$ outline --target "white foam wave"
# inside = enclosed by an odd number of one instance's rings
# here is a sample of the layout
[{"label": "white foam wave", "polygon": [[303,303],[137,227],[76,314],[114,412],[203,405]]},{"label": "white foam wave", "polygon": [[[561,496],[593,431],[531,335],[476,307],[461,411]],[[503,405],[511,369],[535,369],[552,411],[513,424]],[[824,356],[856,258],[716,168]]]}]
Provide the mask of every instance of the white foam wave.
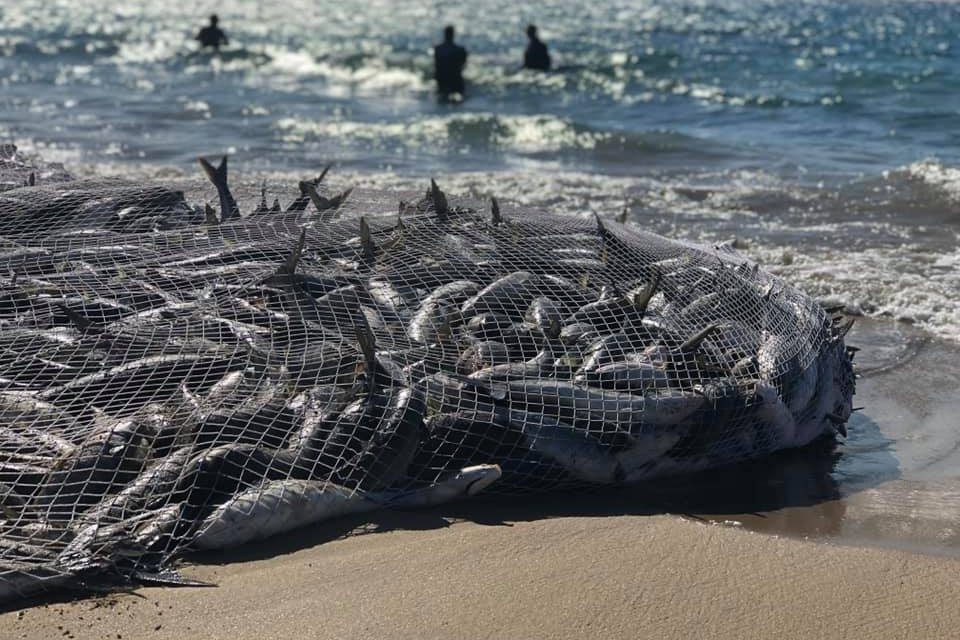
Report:
[{"label": "white foam wave", "polygon": [[331,75],[331,69],[329,65],[319,62],[309,53],[305,51],[296,51],[276,46],[268,46],[265,51],[270,59],[265,70],[269,74],[277,73],[292,77],[305,78]]},{"label": "white foam wave", "polygon": [[909,176],[942,190],[951,200],[960,201],[960,168],[945,166],[936,160],[926,159],[910,164],[906,169]]},{"label": "white foam wave", "polygon": [[849,311],[871,316],[885,316],[914,324],[944,338],[960,341],[960,301],[955,293],[960,290],[960,250],[947,254],[926,253],[906,244],[903,248],[876,247],[853,252],[832,250],[800,250],[787,247],[753,246],[748,252],[775,273],[795,284],[823,302],[844,305]]},{"label": "white foam wave", "polygon": [[103,23],[100,28],[116,32],[127,31],[126,36],[116,39],[117,49],[114,55],[104,61],[110,63],[118,70],[125,73],[139,73],[143,65],[151,65],[165,62],[174,59],[192,49],[190,37],[181,24],[170,24],[168,19],[155,17],[143,21],[123,24]]},{"label": "white foam wave", "polygon": [[474,113],[422,118],[410,121],[369,123],[346,120],[311,121],[295,118],[279,119],[275,125],[286,142],[301,142],[309,138],[327,138],[350,141],[361,141],[378,145],[397,144],[412,147],[427,145],[444,145],[460,141],[473,142],[477,136],[486,138],[483,142],[491,146],[528,154],[552,152],[570,148],[592,149],[602,140],[609,138],[611,134],[578,130],[569,120],[548,115],[526,116],[499,116],[489,113]]}]

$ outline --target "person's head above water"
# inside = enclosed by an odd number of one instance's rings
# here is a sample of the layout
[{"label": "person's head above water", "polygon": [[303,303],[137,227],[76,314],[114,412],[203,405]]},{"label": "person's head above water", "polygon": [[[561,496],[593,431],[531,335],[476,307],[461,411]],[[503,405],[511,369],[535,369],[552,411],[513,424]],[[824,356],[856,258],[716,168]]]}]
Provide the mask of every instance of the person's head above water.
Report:
[{"label": "person's head above water", "polygon": [[455,30],[452,25],[449,25],[444,28],[444,40],[448,42],[452,42],[454,38]]},{"label": "person's head above water", "polygon": [[531,23],[527,28],[526,31],[528,38],[533,39],[537,39],[537,27]]},{"label": "person's head above water", "polygon": [[217,14],[212,14],[210,17],[210,24],[215,27],[218,23],[218,18]]}]

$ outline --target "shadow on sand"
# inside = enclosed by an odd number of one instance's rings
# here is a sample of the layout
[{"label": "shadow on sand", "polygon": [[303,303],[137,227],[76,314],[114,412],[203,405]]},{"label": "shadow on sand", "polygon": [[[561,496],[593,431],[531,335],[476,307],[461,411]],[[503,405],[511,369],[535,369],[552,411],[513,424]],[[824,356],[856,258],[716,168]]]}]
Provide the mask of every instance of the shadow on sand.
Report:
[{"label": "shadow on sand", "polygon": [[[849,492],[835,471],[844,454],[844,446],[826,436],[801,449],[782,451],[762,459],[688,475],[657,480],[630,487],[546,493],[517,497],[490,495],[428,509],[403,511],[387,510],[339,519],[306,527],[272,539],[229,550],[191,554],[185,559],[192,564],[222,564],[264,559],[354,535],[401,530],[429,530],[447,527],[461,520],[488,526],[510,526],[514,523],[551,518],[675,514],[706,521],[727,523],[773,534],[801,537],[828,537],[839,533],[845,512],[843,496]],[[850,439],[882,440],[877,423],[865,416],[858,416]],[[888,463],[872,484],[859,477],[854,491],[859,491],[897,476],[896,460],[887,448],[883,453]],[[856,465],[856,461],[844,460],[844,465]]]},{"label": "shadow on sand", "polygon": [[[653,481],[630,487],[534,494],[520,497],[489,495],[429,509],[409,510],[388,510],[345,517],[308,526],[277,537],[228,550],[189,554],[184,558],[188,575],[190,564],[215,565],[266,559],[355,535],[402,530],[436,530],[463,520],[486,526],[505,526],[548,518],[634,516],[673,514],[704,521],[729,524],[776,535],[819,538],[839,535],[845,514],[843,496],[866,489],[898,476],[898,464],[876,422],[860,414],[851,423],[850,437],[845,446],[826,436],[803,448],[779,452],[761,459],[687,475]],[[133,591],[136,586],[88,583],[75,590],[58,591],[0,608],[4,611],[75,600],[101,592]],[[856,473],[856,482],[845,484],[846,473],[838,472],[838,466],[857,468],[857,449],[850,444],[863,441],[879,444],[870,448],[870,459],[864,463],[872,470],[872,478]]]}]

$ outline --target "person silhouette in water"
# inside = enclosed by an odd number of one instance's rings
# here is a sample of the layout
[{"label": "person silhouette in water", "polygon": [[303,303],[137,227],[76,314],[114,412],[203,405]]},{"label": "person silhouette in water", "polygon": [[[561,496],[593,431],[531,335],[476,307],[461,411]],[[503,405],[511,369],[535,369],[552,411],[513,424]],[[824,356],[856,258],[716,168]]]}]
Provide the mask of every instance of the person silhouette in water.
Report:
[{"label": "person silhouette in water", "polygon": [[218,16],[214,14],[210,16],[210,24],[199,31],[195,39],[200,42],[202,47],[212,47],[214,50],[219,51],[220,46],[229,44],[226,34],[218,26]]},{"label": "person silhouette in water", "polygon": [[532,24],[527,27],[526,31],[529,42],[524,54],[523,68],[544,71],[549,71],[551,67],[551,59],[546,45],[537,37],[537,27]]},{"label": "person silhouette in water", "polygon": [[446,26],[444,30],[444,41],[434,47],[435,69],[435,77],[439,95],[443,98],[447,98],[452,94],[464,95],[464,81],[462,73],[467,60],[467,51],[461,46],[454,43],[454,26]]}]

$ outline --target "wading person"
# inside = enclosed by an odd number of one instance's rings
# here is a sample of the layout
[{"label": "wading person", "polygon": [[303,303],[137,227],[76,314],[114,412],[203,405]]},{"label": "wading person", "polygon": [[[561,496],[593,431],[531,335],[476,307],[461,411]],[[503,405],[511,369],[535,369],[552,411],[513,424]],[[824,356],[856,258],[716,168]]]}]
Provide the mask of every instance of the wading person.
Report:
[{"label": "wading person", "polygon": [[435,73],[438,93],[441,98],[447,99],[453,94],[464,95],[464,81],[462,73],[467,60],[467,52],[465,48],[454,43],[454,26],[447,26],[444,30],[444,41],[434,47]]},{"label": "wading person", "polygon": [[528,45],[524,54],[523,68],[544,71],[549,71],[551,67],[551,59],[546,45],[538,38],[536,26],[531,24],[527,28],[526,32],[529,40]]},{"label": "wading person", "polygon": [[210,16],[210,24],[199,31],[195,38],[200,43],[203,48],[212,47],[215,51],[219,51],[220,46],[229,44],[227,37],[223,30],[218,27],[218,16],[214,14]]}]

